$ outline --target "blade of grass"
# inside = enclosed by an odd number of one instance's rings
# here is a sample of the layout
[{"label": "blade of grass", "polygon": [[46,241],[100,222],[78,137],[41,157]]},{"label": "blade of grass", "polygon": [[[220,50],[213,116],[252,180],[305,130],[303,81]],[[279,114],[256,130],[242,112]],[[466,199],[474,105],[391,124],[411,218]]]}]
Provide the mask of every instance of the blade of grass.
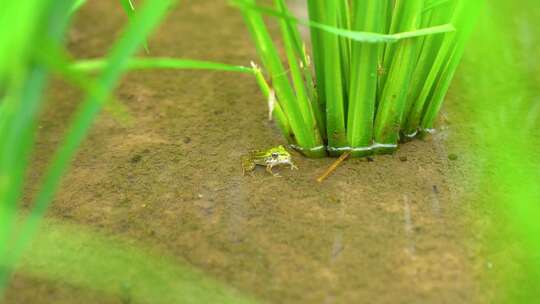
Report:
[{"label": "blade of grass", "polygon": [[[272,108],[271,113],[271,118],[275,117],[280,128],[284,136],[288,142],[294,142],[294,134],[290,126],[290,124],[280,105],[276,102],[273,106],[268,106]],[[274,101],[271,99],[275,99],[275,92],[273,92],[268,83],[264,77],[260,68],[253,63],[253,69],[255,73],[256,80],[260,88],[263,95],[269,102],[269,103]]]},{"label": "blade of grass", "polygon": [[[377,93],[376,108],[378,105],[380,96],[384,87],[384,82],[386,78],[387,70],[386,60],[389,56],[389,53],[391,45],[390,43],[386,43],[380,47],[378,57],[378,65],[377,72],[378,76],[377,85]],[[382,32],[386,34],[390,33],[392,24],[392,17],[394,13],[394,4],[395,4],[393,0],[386,0],[381,4],[384,6],[383,9],[386,13],[383,31]]]},{"label": "blade of grass", "polygon": [[[33,146],[36,125],[35,121],[41,102],[41,97],[46,81],[46,70],[42,65],[31,62],[31,48],[33,41],[38,39],[42,35],[56,42],[60,41],[69,18],[70,1],[25,1],[21,2],[11,2],[3,11],[5,15],[2,21],[13,21],[7,35],[0,40],[0,50],[5,46],[6,39],[11,38],[8,42],[12,44],[12,49],[0,55],[1,72],[9,71],[12,73],[4,75],[7,82],[6,93],[4,100],[3,120],[0,124],[0,261],[5,264],[0,267],[0,300],[3,292],[10,274],[8,254],[11,249],[11,240],[17,203],[21,197],[24,181],[24,177],[29,161],[30,152]],[[13,58],[9,57],[13,51],[20,52]]]},{"label": "blade of grass", "polygon": [[[316,121],[318,131],[321,138],[325,139],[324,125],[325,127],[324,114],[324,108],[321,108],[318,102],[311,67],[311,63],[301,39],[300,34],[297,28],[297,24],[288,19],[280,19],[282,30],[282,34],[284,42],[288,47],[286,45],[286,50],[288,54],[289,64],[293,78],[295,89],[297,94],[301,99],[304,95],[307,99]],[[284,0],[278,0],[276,4],[279,12],[290,16],[290,12]],[[299,59],[295,59],[293,63],[290,62],[293,51],[295,56]],[[295,70],[300,70],[301,75],[294,71]],[[303,86],[300,88],[297,86]]]},{"label": "blade of grass", "polygon": [[448,4],[454,0],[432,0],[430,1],[426,1],[423,12],[425,13],[430,11],[443,5]]},{"label": "blade of grass", "polygon": [[[374,134],[375,142],[381,147],[377,150],[384,153],[395,150],[399,137],[399,133],[404,113],[406,103],[407,91],[405,90],[409,85],[413,70],[416,63],[418,41],[413,39],[400,42],[397,46],[388,71],[387,81],[385,82],[376,116],[375,123]],[[423,0],[396,0],[396,9],[403,13],[399,16],[403,19],[394,22],[399,23],[398,31],[413,31],[420,26],[423,6]]]},{"label": "blade of grass", "polygon": [[[324,32],[322,36],[322,41],[324,64],[324,78],[326,101],[326,116],[328,145],[327,149],[330,155],[339,155],[348,145],[346,131],[345,102],[345,97],[343,93],[344,86],[342,61],[341,57],[342,55],[339,37],[331,33]],[[333,26],[338,25],[338,14],[337,3],[332,1],[325,1],[324,7],[325,9],[325,16],[324,23]]]},{"label": "blade of grass", "polygon": [[[129,70],[160,69],[191,69],[195,70],[199,69],[204,70],[209,70],[231,72],[254,73],[252,68],[241,66],[231,65],[215,62],[203,61],[186,59],[164,58],[131,58],[126,63],[125,68]],[[107,64],[107,60],[99,59],[91,59],[87,60],[79,60],[73,63],[70,68],[77,71],[88,72],[101,71]]]},{"label": "blade of grass", "polygon": [[[421,98],[422,91],[426,86],[433,87],[433,79],[428,78],[431,72],[434,75],[440,75],[441,64],[436,64],[437,55],[449,52],[445,47],[441,47],[446,36],[442,35],[435,36],[426,36],[413,75],[408,96],[405,113],[404,133],[407,137],[412,138],[417,134],[418,122],[417,118],[410,119],[411,107]],[[441,1],[438,6],[433,6],[429,13],[429,20],[426,21],[427,26],[441,24],[451,22],[453,18],[455,1]],[[413,122],[416,121],[416,125],[413,127],[409,126],[409,121]],[[423,94],[432,92],[432,90],[428,90]],[[446,35],[453,35],[453,33],[449,33]]]},{"label": "blade of grass", "polygon": [[101,299],[118,299],[118,303],[151,303],[155,304],[178,303],[192,304],[199,303],[242,304],[258,302],[250,296],[242,294],[224,282],[217,281],[192,265],[180,262],[177,258],[166,252],[157,252],[146,245],[116,236],[106,236],[93,229],[89,229],[87,225],[78,225],[68,224],[64,221],[46,219],[38,233],[21,259],[17,272],[44,281],[60,282],[76,287],[78,291],[85,290],[95,292]]},{"label": "blade of grass", "polygon": [[[343,87],[344,100],[348,100],[348,95],[350,86],[349,82],[351,65],[351,41],[349,38],[340,36],[339,39],[340,54],[342,71]],[[342,29],[351,30],[351,21],[349,0],[336,0],[337,20],[336,27]],[[347,114],[347,109],[345,109],[345,117]],[[344,104],[347,106],[347,103]]]},{"label": "blade of grass", "polygon": [[25,70],[20,66],[25,66],[26,61],[32,45],[32,40],[37,30],[37,24],[43,21],[43,16],[47,11],[49,7],[50,1],[30,0],[25,1],[3,1],[0,13],[0,29],[1,33],[0,46],[0,80],[4,90],[8,90],[11,83],[21,79],[22,75]]},{"label": "blade of grass", "polygon": [[78,11],[86,2],[86,0],[74,0],[74,1],[70,10],[72,14]]},{"label": "blade of grass", "polygon": [[[133,4],[132,0],[119,0],[120,3],[125,12],[128,16],[128,18],[132,19],[135,13],[135,7]],[[147,40],[146,38],[143,43],[144,49],[147,54],[149,54],[150,53]]]},{"label": "blade of grass", "polygon": [[[408,137],[414,137],[420,131],[420,126],[426,106],[426,104],[433,94],[435,85],[443,71],[445,63],[448,62],[455,48],[455,41],[457,33],[453,32],[445,35],[441,43],[439,51],[432,60],[432,64],[425,67],[428,69],[428,73],[423,80],[423,74],[417,74],[416,83],[413,83],[410,98],[410,108],[408,112],[407,118],[404,124],[404,134]],[[465,2],[460,0],[459,3],[453,13],[452,19],[452,23],[456,23],[464,12],[463,10]],[[423,73],[420,69],[417,73]]]},{"label": "blade of grass", "polygon": [[[387,43],[384,51],[384,55],[381,61],[382,62],[381,67],[381,76],[379,82],[379,88],[378,95],[381,96],[387,80],[391,66],[392,62],[393,62],[396,51],[399,47],[399,45],[394,43]],[[404,27],[400,26],[405,19],[403,17],[405,12],[404,9],[405,2],[399,2],[393,1],[390,5],[392,9],[390,10],[388,28],[390,34],[396,34]]]},{"label": "blade of grass", "polygon": [[[88,77],[84,72],[71,68],[72,64],[72,60],[68,54],[67,51],[63,50],[50,41],[44,40],[37,44],[40,44],[39,51],[34,52],[34,60],[43,65],[48,69],[51,74],[54,73],[58,74],[61,78],[81,89],[86,94],[90,94],[98,89],[97,85],[92,77]],[[127,125],[131,124],[133,119],[130,114],[126,106],[113,96],[108,96],[108,100],[104,108],[105,111],[118,121]]]},{"label": "blade of grass", "polygon": [[[351,86],[349,96],[349,110],[347,125],[347,134],[349,143],[353,151],[353,156],[364,156],[370,154],[373,141],[373,128],[377,90],[379,54],[382,46],[377,44],[365,44],[358,42],[353,42],[352,53]],[[375,32],[383,32],[385,23],[380,21],[385,19],[387,5],[382,1],[368,1],[356,0],[351,3],[354,10],[355,21],[353,26],[353,30]]]},{"label": "blade of grass", "polygon": [[[204,61],[184,59],[166,58],[131,58],[126,65],[126,69],[131,70],[161,69],[202,70],[233,72],[237,72],[255,74],[254,69],[242,66],[231,65],[215,62]],[[91,89],[87,86],[90,82],[80,73],[86,73],[100,71],[106,66],[107,62],[103,59],[91,59],[89,60],[79,60],[65,67],[66,69],[61,71],[68,79],[75,80],[79,80],[76,84],[86,90]],[[130,118],[128,113],[122,103],[112,97],[107,104],[105,110],[112,114],[116,118],[123,122],[129,122]]]},{"label": "blade of grass", "polygon": [[[299,57],[303,65],[308,65],[308,60],[307,55],[305,52],[303,41],[295,23],[288,19],[284,19],[286,25],[285,30],[287,31],[287,35],[290,36],[291,44],[295,54]],[[274,0],[276,8],[276,11],[286,15],[292,15],[289,9],[284,0],[278,1]]]},{"label": "blade of grass", "polygon": [[[221,63],[204,61],[169,58],[132,58],[127,62],[126,69],[131,70],[162,69],[203,70],[246,73],[256,75],[254,69],[242,66],[230,65]],[[88,79],[83,73],[95,72],[103,69],[107,63],[105,59],[93,59],[91,60],[80,60],[71,64],[66,61],[54,64],[50,68],[54,68],[64,75],[69,80],[87,92],[93,91],[93,80]],[[122,123],[131,123],[131,118],[127,110],[123,104],[116,99],[111,97],[106,105],[105,110]],[[59,58],[59,56],[54,57]]]},{"label": "blade of grass", "polygon": [[[454,75],[457,69],[465,51],[466,44],[474,28],[475,22],[484,3],[484,0],[464,0],[458,4],[458,21],[456,21],[460,29],[455,42],[455,47],[450,59],[446,64],[434,90],[433,96],[429,102],[423,115],[422,122],[420,127],[424,130],[432,129],[434,123],[449,88]],[[459,5],[463,5],[463,11],[461,11]]]},{"label": "blade of grass", "polygon": [[[312,104],[307,93],[303,76],[302,70],[300,65],[301,59],[295,51],[295,38],[290,29],[290,24],[285,20],[281,18],[280,22],[285,50],[288,60],[293,85],[296,93],[297,102],[302,113],[303,120],[308,128],[317,136],[316,141],[322,144],[322,137],[320,134],[320,129],[317,124],[317,120],[315,116],[315,111],[312,107]],[[287,9],[284,0],[275,0],[275,4],[281,12],[286,13]]]},{"label": "blade of grass", "polygon": [[[418,97],[414,99],[404,127],[404,133],[411,135],[423,129],[431,129],[434,120],[438,113],[454,74],[464,52],[467,39],[471,32],[483,1],[481,0],[473,0],[469,1],[459,0],[452,18],[452,23],[459,27],[459,32],[451,33],[446,34],[441,45],[440,50],[437,54],[427,78],[421,83],[422,89]],[[432,103],[427,100],[436,100],[430,110],[429,118],[426,118],[427,109]]]},{"label": "blade of grass", "polygon": [[[324,78],[324,50],[322,46],[323,42],[323,33],[321,30],[314,27],[310,27],[312,54],[314,61],[314,68],[316,81],[314,81],[316,96],[313,96],[318,107],[320,113],[318,117],[319,124],[323,138],[327,141],[326,130],[326,98]],[[324,19],[324,13],[323,2],[318,0],[307,0],[309,19],[315,22],[322,22]],[[288,19],[292,24],[295,20]]]},{"label": "blade of grass", "polygon": [[[233,4],[244,10],[254,11],[275,17],[288,19],[293,22],[342,37],[345,37],[355,41],[370,43],[396,43],[401,40],[429,35],[451,32],[455,31],[453,24],[446,24],[423,29],[417,28],[413,30],[405,30],[400,32],[396,32],[392,34],[384,34],[368,32],[361,32],[338,28],[334,25],[329,25],[317,20],[324,16],[324,12],[320,12],[321,8],[318,7],[321,3],[326,5],[327,2],[319,0],[308,0],[308,8],[310,12],[309,20],[303,20],[290,15],[286,15],[273,9],[255,5],[247,0],[230,0]],[[334,2],[329,5],[335,5]]]}]

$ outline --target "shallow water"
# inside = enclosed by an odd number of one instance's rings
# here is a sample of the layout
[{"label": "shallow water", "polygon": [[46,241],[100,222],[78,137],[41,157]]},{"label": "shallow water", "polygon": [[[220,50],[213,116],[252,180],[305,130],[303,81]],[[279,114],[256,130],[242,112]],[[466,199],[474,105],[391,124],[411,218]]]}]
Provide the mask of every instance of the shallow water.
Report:
[{"label": "shallow water", "polygon": [[[462,196],[471,184],[465,179],[471,165],[465,156],[451,162],[448,155],[464,149],[458,138],[465,128],[454,126],[451,119],[460,96],[451,92],[439,133],[425,140],[407,143],[394,155],[376,157],[373,162],[356,159],[348,160],[322,185],[314,180],[332,163],[332,159],[313,160],[294,155],[299,171],[279,170],[283,178],[273,178],[260,169],[252,176],[242,176],[239,158],[248,150],[268,147],[284,143],[276,127],[266,121],[266,105],[251,76],[211,72],[161,71],[131,73],[121,84],[116,95],[127,107],[134,121],[128,126],[104,112],[81,149],[49,214],[51,218],[90,226],[107,235],[121,236],[162,251],[247,295],[268,303],[353,303],[366,302],[389,303],[460,303],[483,302],[485,295],[479,292],[478,268],[487,263],[478,253],[477,236],[469,230],[472,203]],[[187,1],[174,11],[150,42],[151,55],[205,59],[247,65],[256,55],[240,15],[224,1]],[[93,57],[103,55],[116,36],[125,17],[115,3],[100,1],[91,3],[82,11],[70,36],[70,47],[77,57]],[[50,91],[50,104],[40,123],[41,135],[32,178],[36,179],[60,137],[80,95],[63,83],[55,82]],[[48,303],[52,299],[57,303],[118,301],[100,297],[98,293],[65,284],[18,274],[8,294],[8,302]]]}]

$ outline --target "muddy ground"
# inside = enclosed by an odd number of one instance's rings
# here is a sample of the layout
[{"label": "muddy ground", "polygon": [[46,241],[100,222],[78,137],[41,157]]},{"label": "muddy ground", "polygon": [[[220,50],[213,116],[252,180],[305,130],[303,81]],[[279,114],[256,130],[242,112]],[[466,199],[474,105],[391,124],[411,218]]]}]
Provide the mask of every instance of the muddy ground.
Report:
[{"label": "muddy ground", "polygon": [[[474,201],[464,196],[471,187],[469,163],[461,153],[466,145],[460,137],[465,127],[452,124],[460,99],[457,89],[452,90],[437,134],[424,140],[407,143],[394,155],[376,157],[372,162],[357,159],[347,160],[324,184],[317,184],[314,179],[332,163],[332,159],[307,159],[294,154],[299,171],[280,170],[282,178],[273,178],[260,169],[251,177],[242,175],[239,159],[246,151],[284,144],[276,126],[267,122],[265,102],[254,80],[248,75],[194,71],[131,72],[117,89],[117,98],[124,103],[133,119],[129,126],[104,112],[82,147],[48,215],[52,218],[93,227],[104,234],[132,239],[167,253],[247,295],[268,303],[466,303],[485,302],[491,295],[481,290],[479,277],[482,267],[489,264],[480,254],[475,241],[479,237],[470,227]],[[222,1],[185,1],[169,17],[150,41],[151,55],[205,59],[245,65],[257,57],[239,13]],[[91,58],[103,55],[117,36],[125,18],[115,1],[93,1],[81,11],[70,34],[69,47],[77,57]],[[40,135],[32,178],[36,180],[64,132],[67,118],[71,115],[81,95],[64,83],[55,80],[49,92],[49,103],[40,123]],[[8,303],[75,303],[120,302],[120,298],[100,298],[99,293],[59,282],[38,279],[21,273],[16,275],[8,294]],[[458,154],[457,160],[450,160],[449,154]]]}]

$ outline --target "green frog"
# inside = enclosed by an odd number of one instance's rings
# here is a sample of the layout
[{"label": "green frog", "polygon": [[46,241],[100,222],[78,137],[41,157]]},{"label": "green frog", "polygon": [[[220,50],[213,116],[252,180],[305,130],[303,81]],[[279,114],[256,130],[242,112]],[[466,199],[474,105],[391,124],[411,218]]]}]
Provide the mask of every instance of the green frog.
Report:
[{"label": "green frog", "polygon": [[279,174],[273,172],[272,168],[279,165],[286,165],[290,166],[291,170],[298,169],[294,164],[291,157],[290,153],[286,150],[284,146],[280,145],[280,146],[272,148],[262,151],[253,151],[241,157],[243,173],[244,175],[248,172],[252,172],[255,168],[258,165],[266,167],[266,171],[274,176],[279,176]]}]

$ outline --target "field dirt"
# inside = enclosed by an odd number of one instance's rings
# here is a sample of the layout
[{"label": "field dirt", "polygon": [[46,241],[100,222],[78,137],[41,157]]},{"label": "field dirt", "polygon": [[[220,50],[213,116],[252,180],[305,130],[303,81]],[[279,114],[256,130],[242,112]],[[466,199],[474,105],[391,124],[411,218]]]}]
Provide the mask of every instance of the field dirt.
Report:
[{"label": "field dirt", "polygon": [[[199,71],[145,71],[131,73],[123,79],[116,94],[131,116],[131,124],[123,123],[107,112],[102,114],[81,148],[47,217],[92,227],[106,235],[122,236],[158,249],[255,299],[270,303],[467,303],[480,302],[478,267],[485,264],[479,254],[469,216],[474,203],[463,196],[469,188],[469,160],[460,153],[466,146],[459,141],[460,128],[452,123],[452,109],[459,105],[460,96],[452,89],[438,133],[428,138],[404,144],[395,155],[378,156],[371,160],[349,159],[321,185],[314,181],[335,159],[306,159],[295,153],[293,158],[300,170],[277,169],[282,178],[271,177],[261,167],[251,176],[242,176],[240,156],[250,150],[267,148],[284,143],[278,129],[266,120],[266,105],[253,78],[248,75]],[[168,56],[211,60],[246,65],[257,57],[239,13],[222,0],[182,1],[149,42],[152,56]],[[126,19],[115,1],[92,1],[81,11],[69,36],[69,49],[79,58],[102,57],[118,35]],[[61,81],[54,81],[48,93],[49,101],[40,121],[40,135],[31,179],[36,181],[65,131],[68,122],[82,94]],[[120,302],[107,296],[100,300],[99,293],[59,282],[44,280],[18,273],[8,291],[7,303],[75,303]]]}]

